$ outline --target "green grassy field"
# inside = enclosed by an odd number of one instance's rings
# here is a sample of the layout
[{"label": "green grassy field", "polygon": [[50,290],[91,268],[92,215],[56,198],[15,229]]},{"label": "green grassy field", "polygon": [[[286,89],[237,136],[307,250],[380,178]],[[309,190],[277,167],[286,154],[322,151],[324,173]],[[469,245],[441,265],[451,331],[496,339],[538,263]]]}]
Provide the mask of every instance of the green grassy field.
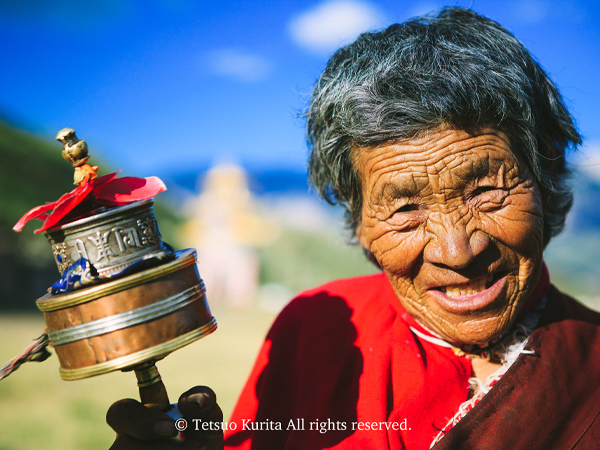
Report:
[{"label": "green grassy field", "polygon": [[[122,398],[138,398],[135,374],[116,372],[83,380],[66,382],[60,379],[58,371],[58,359],[53,356],[43,363],[28,363],[0,383],[0,450],[83,450],[108,449],[114,439],[114,433],[105,422],[106,411],[113,402]],[[250,370],[256,353],[274,316],[254,309],[249,310],[213,312],[220,326],[215,333],[173,353],[157,364],[166,386],[172,403],[176,402],[180,394],[195,385],[204,384],[214,389],[225,416],[229,417],[237,397]],[[0,315],[0,360],[2,364],[18,353],[45,328],[42,313],[27,315]]]}]

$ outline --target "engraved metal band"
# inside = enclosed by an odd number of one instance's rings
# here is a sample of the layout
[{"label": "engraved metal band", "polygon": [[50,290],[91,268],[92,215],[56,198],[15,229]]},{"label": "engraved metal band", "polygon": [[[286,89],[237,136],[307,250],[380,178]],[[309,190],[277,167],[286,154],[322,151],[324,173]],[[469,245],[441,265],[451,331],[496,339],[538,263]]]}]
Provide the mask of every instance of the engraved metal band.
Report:
[{"label": "engraved metal band", "polygon": [[169,314],[190,304],[198,299],[205,291],[202,281],[200,283],[176,295],[152,304],[126,312],[61,330],[50,332],[48,334],[50,342],[55,346],[62,345],[72,342],[104,334],[121,329],[153,320]]},{"label": "engraved metal band", "polygon": [[151,359],[158,360],[164,357],[170,353],[203,337],[215,331],[217,327],[216,321],[213,316],[210,321],[201,327],[162,344],[157,345],[120,358],[89,366],[73,369],[58,368],[62,380],[71,381],[91,377],[107,373],[116,370],[131,368],[134,365]]}]

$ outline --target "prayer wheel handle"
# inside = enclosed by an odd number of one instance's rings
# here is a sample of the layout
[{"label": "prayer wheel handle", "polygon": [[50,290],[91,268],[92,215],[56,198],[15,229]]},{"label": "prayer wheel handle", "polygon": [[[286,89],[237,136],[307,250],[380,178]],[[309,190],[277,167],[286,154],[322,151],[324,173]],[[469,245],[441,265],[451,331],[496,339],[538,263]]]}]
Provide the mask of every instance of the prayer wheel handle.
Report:
[{"label": "prayer wheel handle", "polygon": [[137,382],[141,401],[144,406],[158,409],[164,413],[172,409],[172,405],[170,404],[167,392],[163,382],[154,361],[148,361],[133,367],[135,373],[137,378]]}]

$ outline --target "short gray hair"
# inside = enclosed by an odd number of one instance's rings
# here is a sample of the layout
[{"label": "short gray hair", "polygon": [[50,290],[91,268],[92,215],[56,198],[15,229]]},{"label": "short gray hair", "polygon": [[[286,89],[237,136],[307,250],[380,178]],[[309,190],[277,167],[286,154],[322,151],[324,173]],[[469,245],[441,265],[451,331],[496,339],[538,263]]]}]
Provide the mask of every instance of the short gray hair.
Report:
[{"label": "short gray hair", "polygon": [[544,246],[562,230],[573,198],[567,183],[569,172],[565,159],[565,149],[581,144],[581,138],[556,86],[523,44],[499,24],[468,9],[448,6],[432,16],[418,17],[376,33],[364,33],[352,44],[338,50],[332,57],[315,85],[306,117],[308,141],[312,151],[309,160],[309,177],[317,190],[329,203],[345,205],[348,228],[355,231],[360,221],[362,205],[361,182],[353,163],[353,149],[378,145],[386,142],[413,138],[421,133],[444,125],[471,132],[488,127],[503,132],[509,138],[513,151],[526,162],[541,191],[544,215]]}]

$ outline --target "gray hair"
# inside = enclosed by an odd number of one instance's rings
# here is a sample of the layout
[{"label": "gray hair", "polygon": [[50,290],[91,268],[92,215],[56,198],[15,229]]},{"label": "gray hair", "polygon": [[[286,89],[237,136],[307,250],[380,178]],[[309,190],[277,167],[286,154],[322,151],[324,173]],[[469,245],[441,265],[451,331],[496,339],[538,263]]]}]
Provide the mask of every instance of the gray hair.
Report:
[{"label": "gray hair", "polygon": [[544,215],[544,246],[562,230],[573,199],[567,180],[569,173],[565,159],[565,149],[581,144],[581,138],[557,88],[526,48],[509,32],[497,23],[467,9],[448,6],[432,16],[418,17],[376,33],[362,33],[353,44],[338,50],[332,57],[315,85],[306,115],[308,141],[312,151],[309,160],[309,176],[320,195],[332,204],[342,204],[346,209],[347,224],[354,233],[360,221],[362,205],[361,181],[352,161],[354,149],[411,138],[444,125],[470,132],[489,127],[508,135],[513,153],[527,164],[541,191]]}]

